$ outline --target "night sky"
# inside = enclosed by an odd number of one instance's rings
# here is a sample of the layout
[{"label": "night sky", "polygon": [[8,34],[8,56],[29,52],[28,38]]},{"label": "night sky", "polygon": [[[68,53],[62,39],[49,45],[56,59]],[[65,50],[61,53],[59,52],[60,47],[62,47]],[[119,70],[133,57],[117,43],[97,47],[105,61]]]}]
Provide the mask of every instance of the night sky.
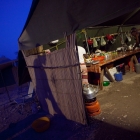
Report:
[{"label": "night sky", "polygon": [[15,59],[17,58],[18,46],[18,38],[20,35],[25,24],[26,20],[28,16],[32,1],[33,0],[0,0],[0,36],[0,57],[3,56],[4,56],[11,59]]}]

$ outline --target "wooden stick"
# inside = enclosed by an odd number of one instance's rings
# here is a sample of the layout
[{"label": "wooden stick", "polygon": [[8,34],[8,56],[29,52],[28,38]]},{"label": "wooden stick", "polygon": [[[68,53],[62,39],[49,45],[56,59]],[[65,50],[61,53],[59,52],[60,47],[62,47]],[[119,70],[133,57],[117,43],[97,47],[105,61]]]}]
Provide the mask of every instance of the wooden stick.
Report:
[{"label": "wooden stick", "polygon": [[135,62],[136,65],[138,62],[136,55],[134,55],[133,58]]},{"label": "wooden stick", "polygon": [[112,81],[110,82],[114,82],[115,81],[109,71],[107,67],[106,66],[105,71],[106,71],[108,75],[110,80]]}]

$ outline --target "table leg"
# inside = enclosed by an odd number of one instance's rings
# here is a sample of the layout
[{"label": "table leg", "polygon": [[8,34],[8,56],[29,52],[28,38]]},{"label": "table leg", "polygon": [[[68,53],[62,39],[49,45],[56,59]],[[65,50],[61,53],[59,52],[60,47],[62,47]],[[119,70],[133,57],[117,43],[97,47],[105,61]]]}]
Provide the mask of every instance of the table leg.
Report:
[{"label": "table leg", "polygon": [[134,55],[133,58],[135,62],[136,65],[138,62],[136,55]]},{"label": "table leg", "polygon": [[134,70],[134,66],[133,61],[134,57],[133,59],[134,56],[132,56],[130,60],[130,72],[133,72]]},{"label": "table leg", "polygon": [[104,72],[104,68],[102,68],[100,75],[100,88],[102,91],[103,87],[103,80]]}]

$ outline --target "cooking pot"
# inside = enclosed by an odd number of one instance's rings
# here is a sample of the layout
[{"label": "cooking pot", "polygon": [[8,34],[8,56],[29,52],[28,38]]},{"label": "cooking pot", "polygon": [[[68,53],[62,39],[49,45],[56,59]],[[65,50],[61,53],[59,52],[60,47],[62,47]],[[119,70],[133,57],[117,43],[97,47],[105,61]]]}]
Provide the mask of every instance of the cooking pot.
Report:
[{"label": "cooking pot", "polygon": [[98,87],[96,87],[90,84],[85,85],[84,83],[83,88],[83,94],[85,99],[91,99],[95,98],[98,91]]}]

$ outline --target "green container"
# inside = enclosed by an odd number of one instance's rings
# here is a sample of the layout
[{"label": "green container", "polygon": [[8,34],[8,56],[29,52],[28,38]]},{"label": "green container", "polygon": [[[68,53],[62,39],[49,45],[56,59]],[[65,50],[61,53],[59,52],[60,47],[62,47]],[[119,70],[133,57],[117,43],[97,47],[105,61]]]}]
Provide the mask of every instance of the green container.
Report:
[{"label": "green container", "polygon": [[103,84],[103,86],[107,86],[111,83],[108,81],[104,81]]}]

